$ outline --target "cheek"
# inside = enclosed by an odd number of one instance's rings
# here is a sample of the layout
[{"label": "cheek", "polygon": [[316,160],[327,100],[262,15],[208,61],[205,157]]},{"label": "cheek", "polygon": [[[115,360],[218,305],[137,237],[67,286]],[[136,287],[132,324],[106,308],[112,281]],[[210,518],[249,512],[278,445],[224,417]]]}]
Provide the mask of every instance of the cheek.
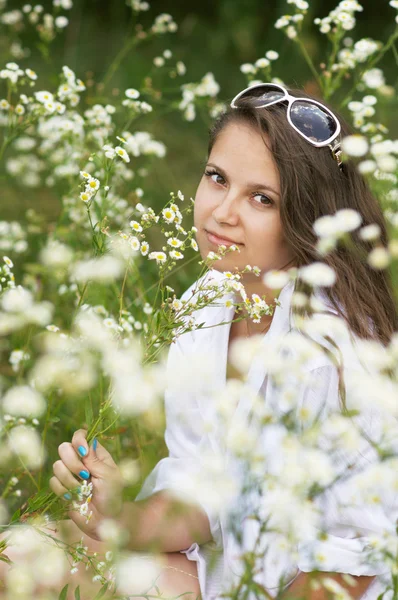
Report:
[{"label": "cheek", "polygon": [[199,228],[203,222],[209,215],[212,211],[211,206],[211,202],[203,187],[200,185],[198,188],[195,198],[193,215],[194,219],[194,225]]},{"label": "cheek", "polygon": [[259,219],[259,218],[252,220],[249,236],[250,241],[249,243],[252,251],[261,256],[270,256],[281,251],[285,246],[286,244],[279,215],[278,213],[273,212],[273,214],[264,215],[265,219]]}]

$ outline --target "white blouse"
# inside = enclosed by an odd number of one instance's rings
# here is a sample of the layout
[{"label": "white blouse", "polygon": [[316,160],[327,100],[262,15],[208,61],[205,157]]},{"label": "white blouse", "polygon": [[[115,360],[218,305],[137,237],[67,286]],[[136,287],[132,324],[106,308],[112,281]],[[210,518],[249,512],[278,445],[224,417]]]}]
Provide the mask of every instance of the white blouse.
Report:
[{"label": "white blouse", "polygon": [[[202,600],[216,600],[221,592],[228,589],[239,576],[238,546],[227,526],[227,511],[240,500],[231,487],[229,506],[224,510],[217,499],[217,493],[206,480],[203,469],[222,458],[226,470],[240,478],[239,464],[226,449],[224,436],[228,436],[218,420],[211,394],[225,389],[230,323],[236,310],[223,302],[218,306],[207,307],[194,312],[195,321],[206,326],[182,335],[170,346],[167,365],[168,383],[165,395],[166,426],[165,439],[170,455],[161,459],[146,479],[135,500],[141,500],[161,490],[169,490],[199,504],[208,516],[213,540],[200,546],[195,542],[188,548],[180,551],[197,563]],[[376,579],[363,596],[362,600],[375,600],[384,588],[380,579],[386,567],[367,564],[363,557],[370,533],[379,533],[382,525],[377,513],[349,510],[344,515],[334,509],[333,498],[325,496],[322,507],[327,517],[328,540],[303,543],[299,547],[297,564],[291,564],[276,543],[265,557],[262,570],[256,581],[265,587],[271,595],[276,595],[279,577],[283,572],[291,575],[290,583],[301,572],[313,571],[312,554],[320,549],[323,559],[317,570],[358,575],[377,575]],[[338,372],[323,353],[318,358],[308,362],[306,367],[311,377],[311,385],[304,385],[296,391],[299,396],[297,402],[310,407],[336,404],[338,400]],[[281,291],[279,296],[280,306],[276,306],[270,329],[263,337],[264,343],[271,343],[291,330],[291,299],[295,283],[289,282]],[[267,381],[267,371],[263,361],[253,359],[247,378],[247,383],[255,394],[260,394],[266,403],[271,401],[272,387]],[[233,411],[230,424],[244,422],[249,415],[253,394],[242,394]],[[343,349],[345,360],[354,369],[362,368],[348,342]],[[252,522],[244,528],[245,547],[250,548],[250,541],[256,532]],[[182,295],[182,301],[191,298],[196,282]],[[398,518],[398,504],[396,501],[389,516],[392,520]],[[271,451],[272,439],[263,438],[258,441]],[[211,274],[216,280],[223,275],[212,270]],[[342,468],[346,467],[347,459],[341,457]],[[360,454],[366,457],[368,449]]]}]

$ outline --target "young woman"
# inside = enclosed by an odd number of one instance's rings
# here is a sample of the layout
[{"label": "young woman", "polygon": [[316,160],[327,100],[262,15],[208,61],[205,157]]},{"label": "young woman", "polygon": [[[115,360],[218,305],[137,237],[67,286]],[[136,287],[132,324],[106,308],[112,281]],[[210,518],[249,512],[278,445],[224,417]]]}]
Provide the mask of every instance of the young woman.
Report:
[{"label": "young woman", "polygon": [[[334,214],[338,209],[351,208],[361,213],[363,225],[377,224],[381,231],[381,242],[386,246],[387,236],[381,209],[361,176],[350,162],[341,164],[340,137],[351,133],[350,127],[323,104],[298,90],[288,90],[274,84],[263,84],[243,91],[217,120],[210,131],[207,163],[195,197],[195,223],[201,256],[205,257],[221,245],[236,245],[240,252],[231,252],[215,263],[214,275],[251,265],[259,266],[262,274],[275,269],[282,271],[319,261],[313,224],[318,217]],[[118,468],[103,446],[88,447],[83,429],[76,432],[71,443],[61,444],[50,485],[56,494],[63,495],[79,484],[79,479],[90,476],[93,483],[93,516],[89,523],[75,512],[70,511],[72,535],[78,539],[84,531],[86,545],[100,552],[103,548],[98,531],[105,514],[116,518],[130,534],[128,545],[131,550],[146,551],[154,549],[165,554],[165,568],[160,569],[157,585],[162,592],[189,593],[192,600],[200,594],[203,600],[217,599],[237,572],[233,540],[226,527],[226,514],[214,509],[215,504],[202,494],[196,503],[184,501],[190,483],[200,476],[203,457],[223,447],[216,427],[209,430],[208,423],[218,419],[203,386],[197,388],[184,377],[185,389],[181,390],[173,374],[199,356],[205,355],[214,368],[212,373],[204,375],[209,388],[221,390],[227,383],[227,361],[233,340],[259,334],[269,341],[277,340],[292,328],[291,311],[295,283],[289,282],[281,289],[274,315],[262,317],[258,324],[247,318],[232,322],[235,314],[228,303],[200,310],[194,318],[208,327],[183,334],[171,347],[169,353],[170,382],[166,394],[167,427],[165,437],[170,455],[160,461],[147,479],[135,501],[116,507],[112,505],[112,493],[119,478]],[[336,283],[321,296],[331,313],[343,316],[354,336],[375,339],[386,344],[398,326],[398,318],[387,272],[373,270],[354,253],[339,247],[323,259],[336,271]],[[361,552],[374,525],[368,515],[362,515],[359,538],[350,536],[351,523],[330,532],[327,558],[321,568],[347,588],[342,573],[354,575],[357,585],[349,591],[354,598],[376,599],[378,592],[377,569],[361,562]],[[335,366],[325,359],[312,366],[316,389],[299,389],[300,397],[333,404],[338,402],[339,382]],[[304,557],[297,564],[283,565],[288,575],[285,594],[319,600],[327,597],[322,590],[305,590],[308,578]],[[268,402],[270,391],[265,365],[257,364],[249,371],[248,384]],[[275,291],[267,288],[261,278],[248,271],[241,280],[249,297],[255,293],[273,303]],[[257,580],[271,595],[275,594],[278,581],[278,553],[275,549],[273,563],[266,563]],[[232,419],[244,419],[250,410],[249,394],[239,401]],[[368,252],[369,244],[354,234],[355,245]],[[195,284],[183,296],[189,298]],[[180,500],[174,493],[181,486]]]}]

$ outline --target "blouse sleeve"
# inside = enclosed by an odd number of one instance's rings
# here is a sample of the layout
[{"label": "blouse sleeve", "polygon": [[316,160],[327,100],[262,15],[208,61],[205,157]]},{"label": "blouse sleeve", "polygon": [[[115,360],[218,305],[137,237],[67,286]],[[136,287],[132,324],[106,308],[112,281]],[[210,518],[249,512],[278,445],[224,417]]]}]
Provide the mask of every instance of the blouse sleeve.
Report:
[{"label": "blouse sleeve", "polygon": [[[333,465],[338,476],[337,482],[320,495],[316,501],[323,515],[322,534],[299,544],[299,552],[298,567],[301,571],[308,572],[316,570],[369,576],[387,574],[389,570],[382,559],[377,560],[368,552],[386,535],[394,534],[395,528],[394,523],[398,516],[398,494],[383,484],[382,469],[375,450],[369,440],[378,441],[382,427],[382,414],[364,403],[365,408],[358,417],[353,417],[356,427],[349,430],[349,434],[355,435],[355,430],[362,432],[357,438],[340,446],[335,443],[331,453]],[[338,402],[338,379],[337,370],[332,366],[325,366],[314,371],[316,385],[308,387],[302,397],[302,403],[309,411],[330,410],[336,412],[336,402]],[[345,370],[345,380],[348,391],[355,382],[361,375],[359,370]],[[336,436],[336,431],[332,432],[328,428],[326,415],[324,423],[325,445],[323,450],[328,451],[327,440],[328,434]],[[374,484],[372,489],[372,476]]]},{"label": "blouse sleeve", "polygon": [[209,440],[195,394],[195,386],[192,382],[188,383],[190,367],[189,362],[192,351],[193,337],[192,333],[185,333],[170,345],[167,364],[168,383],[165,395],[165,414],[166,418],[165,441],[169,452],[168,456],[160,460],[148,476],[135,500],[140,500],[150,496],[161,490],[167,490],[182,500],[198,505],[207,515],[212,536],[217,547],[222,547],[222,537],[219,516],[219,499],[212,492],[211,486],[206,484],[206,472],[211,449]]}]

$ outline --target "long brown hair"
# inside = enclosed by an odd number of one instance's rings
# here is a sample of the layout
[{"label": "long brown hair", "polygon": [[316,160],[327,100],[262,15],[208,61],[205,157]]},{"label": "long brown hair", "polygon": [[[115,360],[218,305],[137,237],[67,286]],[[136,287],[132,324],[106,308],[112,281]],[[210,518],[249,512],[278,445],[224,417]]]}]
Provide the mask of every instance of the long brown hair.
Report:
[{"label": "long brown hair", "polygon": [[[343,208],[350,208],[360,212],[363,221],[361,225],[377,224],[381,229],[380,242],[387,247],[388,239],[386,225],[381,206],[371,191],[366,181],[351,160],[345,162],[343,171],[340,170],[328,147],[318,148],[305,141],[288,123],[286,115],[286,106],[281,103],[265,108],[255,108],[248,98],[239,101],[239,108],[229,108],[216,119],[209,131],[208,156],[219,135],[229,124],[238,122],[248,124],[262,135],[267,134],[271,151],[279,171],[281,192],[280,214],[285,237],[299,267],[321,259],[335,270],[336,282],[334,286],[325,290],[330,303],[347,322],[353,332],[361,338],[373,338],[387,345],[393,332],[398,329],[398,316],[389,274],[387,270],[375,270],[361,257],[368,254],[372,247],[372,243],[361,240],[356,231],[351,235],[354,248],[350,250],[341,244],[333,251],[321,258],[316,249],[317,238],[313,228],[314,221],[323,215],[330,215]],[[322,100],[320,101],[330,108],[340,121],[342,138],[354,132],[343,117]],[[301,90],[288,88],[290,95],[313,98]]]}]

